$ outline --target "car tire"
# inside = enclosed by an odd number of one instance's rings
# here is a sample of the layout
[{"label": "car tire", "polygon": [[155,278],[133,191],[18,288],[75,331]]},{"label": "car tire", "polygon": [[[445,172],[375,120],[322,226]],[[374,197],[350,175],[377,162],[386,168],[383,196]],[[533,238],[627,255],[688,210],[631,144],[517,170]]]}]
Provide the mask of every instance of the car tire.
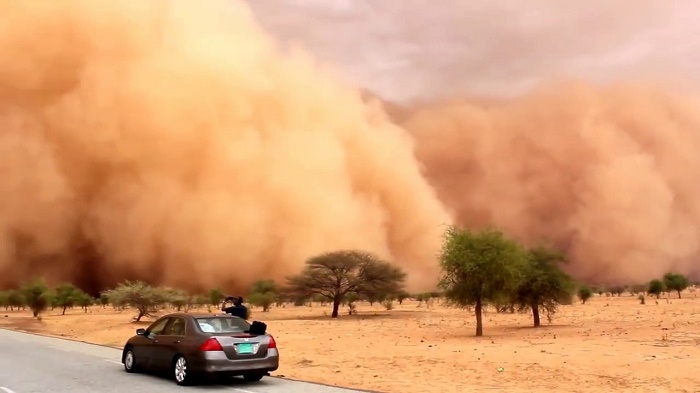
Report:
[{"label": "car tire", "polygon": [[127,373],[135,373],[139,371],[136,365],[136,360],[132,348],[127,348],[124,353],[123,360],[124,368]]},{"label": "car tire", "polygon": [[261,380],[264,376],[264,374],[262,373],[252,373],[250,374],[244,374],[243,377],[246,382],[257,382]]},{"label": "car tire", "polygon": [[181,386],[186,386],[194,384],[194,375],[188,370],[188,366],[185,357],[181,355],[177,355],[173,360],[172,373],[174,379],[177,384]]}]

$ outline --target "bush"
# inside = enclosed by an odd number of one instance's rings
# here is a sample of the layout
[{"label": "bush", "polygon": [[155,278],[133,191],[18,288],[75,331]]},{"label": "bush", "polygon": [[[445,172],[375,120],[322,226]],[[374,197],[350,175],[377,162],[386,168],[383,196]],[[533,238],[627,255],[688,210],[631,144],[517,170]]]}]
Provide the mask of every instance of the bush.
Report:
[{"label": "bush", "polygon": [[34,280],[22,286],[20,290],[24,302],[32,311],[34,317],[38,317],[40,313],[46,310],[50,303],[51,295],[47,286],[42,280]]},{"label": "bush", "polygon": [[[280,295],[280,292],[276,283],[272,280],[260,280],[253,283],[248,297],[250,304],[263,308],[263,312],[268,312],[270,308],[278,299]],[[321,297],[314,300],[325,301],[325,298]]]},{"label": "bush", "polygon": [[579,287],[577,294],[579,299],[581,300],[582,304],[584,304],[592,297],[593,293],[591,289],[587,286],[583,285]]}]

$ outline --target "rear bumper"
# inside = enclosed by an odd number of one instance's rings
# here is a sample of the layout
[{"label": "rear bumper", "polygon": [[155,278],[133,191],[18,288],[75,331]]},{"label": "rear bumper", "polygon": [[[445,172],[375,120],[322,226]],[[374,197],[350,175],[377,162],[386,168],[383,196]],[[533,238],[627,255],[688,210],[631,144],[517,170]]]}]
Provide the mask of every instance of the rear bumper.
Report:
[{"label": "rear bumper", "polygon": [[232,360],[228,359],[226,355],[222,352],[211,352],[205,353],[198,371],[206,373],[222,373],[234,375],[238,374],[242,374],[250,372],[269,372],[276,371],[279,366],[279,352],[275,349],[270,349],[264,358]]}]

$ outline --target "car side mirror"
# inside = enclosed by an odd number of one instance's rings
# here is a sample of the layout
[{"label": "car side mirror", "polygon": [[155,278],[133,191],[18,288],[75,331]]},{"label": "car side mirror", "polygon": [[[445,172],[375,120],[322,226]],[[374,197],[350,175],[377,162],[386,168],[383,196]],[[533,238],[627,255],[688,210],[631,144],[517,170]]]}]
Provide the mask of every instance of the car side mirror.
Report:
[{"label": "car side mirror", "polygon": [[139,335],[145,336],[146,334],[146,329],[142,328],[138,328],[137,330],[136,328],[136,334]]}]

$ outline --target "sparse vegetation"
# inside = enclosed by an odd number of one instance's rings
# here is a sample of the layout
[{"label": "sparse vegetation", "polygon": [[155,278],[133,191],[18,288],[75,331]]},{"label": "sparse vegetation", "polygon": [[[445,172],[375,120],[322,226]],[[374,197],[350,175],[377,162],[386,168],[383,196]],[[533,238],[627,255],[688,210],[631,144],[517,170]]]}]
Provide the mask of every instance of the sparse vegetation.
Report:
[{"label": "sparse vegetation", "polygon": [[[531,312],[535,328],[541,325],[540,314],[545,313],[549,322],[560,306],[571,304],[574,292],[583,305],[596,293],[612,296],[628,293],[645,305],[647,295],[658,298],[665,292],[676,292],[678,296],[691,285],[687,277],[676,273],[668,273],[661,278],[652,280],[646,285],[576,286],[572,278],[560,269],[565,257],[554,250],[542,247],[527,250],[498,230],[473,231],[451,227],[445,232],[439,260],[442,272],[439,286],[443,292],[436,291],[410,294],[403,289],[405,274],[398,268],[364,251],[344,250],[322,254],[309,259],[301,273],[288,278],[284,287],[270,279],[255,281],[247,292],[250,305],[262,308],[262,312],[268,312],[272,306],[285,307],[290,304],[310,307],[314,304],[332,306],[331,318],[338,318],[340,305],[347,306],[349,315],[357,314],[357,303],[380,304],[387,312],[403,305],[406,299],[414,299],[419,307],[431,308],[437,299],[443,299],[446,305],[455,305],[475,312],[477,337],[483,335],[483,314],[486,306],[493,306],[498,313]],[[52,289],[40,280],[26,282],[20,288],[0,291],[0,306],[11,311],[29,308],[36,318],[48,308],[57,308],[63,316],[68,310],[79,307],[87,313],[92,305],[111,306],[118,311],[129,309],[135,312],[134,321],[140,321],[145,317],[155,317],[165,309],[188,312],[196,307],[218,308],[227,294],[223,289],[215,288],[203,294],[193,294],[176,288],[156,287],[140,281],[126,281],[94,298],[70,283],[63,283]]]}]

